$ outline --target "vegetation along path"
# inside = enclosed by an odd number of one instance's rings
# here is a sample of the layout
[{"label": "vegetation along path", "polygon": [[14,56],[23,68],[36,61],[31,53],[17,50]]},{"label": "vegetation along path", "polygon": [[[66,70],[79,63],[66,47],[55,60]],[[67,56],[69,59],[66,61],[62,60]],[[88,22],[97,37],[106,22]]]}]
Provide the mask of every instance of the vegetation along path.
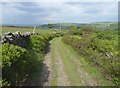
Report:
[{"label": "vegetation along path", "polygon": [[41,75],[40,76],[38,79],[41,79],[35,82],[39,83],[36,85],[41,85],[41,84],[45,86],[96,86],[113,85],[108,80],[104,79],[99,72],[100,71],[95,71],[98,70],[94,68],[89,65],[87,61],[77,53],[74,49],[67,45],[62,42],[62,38],[60,36],[59,38],[55,38],[49,43],[51,43],[49,52],[46,54]]}]

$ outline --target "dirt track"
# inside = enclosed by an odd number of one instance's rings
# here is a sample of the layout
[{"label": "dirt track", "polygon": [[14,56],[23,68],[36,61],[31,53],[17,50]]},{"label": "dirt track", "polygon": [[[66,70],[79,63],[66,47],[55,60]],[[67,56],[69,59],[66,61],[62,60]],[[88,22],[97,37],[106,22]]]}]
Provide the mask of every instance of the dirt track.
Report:
[{"label": "dirt track", "polygon": [[74,52],[74,50],[67,45],[62,42],[61,38],[54,38],[50,43],[47,54],[45,56],[45,60],[44,60],[42,69],[41,74],[39,73],[31,78],[31,80],[25,85],[32,86],[98,86],[105,85],[106,80],[103,81],[103,78],[98,77],[96,80],[96,76],[90,74],[88,70],[87,71],[87,66],[85,66],[85,62],[81,62],[83,58],[82,57],[78,57],[80,56]]},{"label": "dirt track", "polygon": [[[70,51],[66,46],[64,46],[60,38],[52,40],[50,48],[50,52],[46,54],[44,64],[45,64],[45,68],[43,65],[43,69],[41,77],[42,81],[40,82],[42,82],[44,86],[52,86],[53,84],[57,86],[77,86],[75,85],[80,86],[96,86],[97,84],[97,82],[86,72],[82,66],[83,66],[77,59],[77,57],[73,54]],[[66,67],[67,63],[63,60],[66,59],[68,63],[69,63],[69,59],[68,61],[69,58],[71,62],[72,60],[72,64],[70,64],[68,65],[72,65],[70,66],[68,67]],[[69,68],[70,67],[71,72],[73,74],[69,74],[66,69],[70,70],[69,69]],[[77,77],[72,81],[71,82],[72,78],[72,77],[70,76]],[[61,50],[65,50],[63,51],[65,52],[63,56],[63,54]],[[52,59],[54,59],[54,63],[52,63]],[[53,73],[55,72],[51,70],[54,69],[56,73]],[[56,83],[55,81],[51,82],[53,80],[56,79]],[[52,48],[53,50],[54,48],[53,53],[52,52]],[[52,65],[52,64],[54,64],[53,68]],[[54,54],[53,58],[52,55],[53,54]],[[68,56],[66,56],[64,57],[64,55],[66,55]],[[71,70],[71,68],[72,68],[74,69],[72,70]],[[47,70],[46,68],[47,65]],[[73,66],[73,67],[71,67],[72,66]]]}]

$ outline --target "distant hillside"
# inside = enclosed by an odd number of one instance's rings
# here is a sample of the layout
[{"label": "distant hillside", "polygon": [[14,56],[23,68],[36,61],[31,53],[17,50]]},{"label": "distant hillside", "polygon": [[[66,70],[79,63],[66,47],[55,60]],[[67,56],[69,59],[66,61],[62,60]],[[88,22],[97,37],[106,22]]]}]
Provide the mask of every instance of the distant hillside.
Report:
[{"label": "distant hillside", "polygon": [[117,29],[118,27],[118,23],[116,22],[96,22],[89,24],[89,25],[97,29],[102,29],[100,30],[104,29],[102,30],[111,29]]},{"label": "distant hillside", "polygon": [[[51,29],[60,29],[61,26],[61,29],[68,29],[70,26],[75,25],[79,28],[84,25],[87,25],[84,23],[55,23],[57,24],[53,24],[53,28]],[[45,29],[49,29],[48,26],[48,24],[44,24],[36,27],[38,28]]]},{"label": "distant hillside", "polygon": [[[64,29],[69,29],[70,26],[75,25],[79,28],[82,26],[88,25],[93,27],[97,29],[103,30],[110,29],[115,29],[113,30],[118,29],[118,23],[116,22],[95,22],[93,23],[88,24],[86,23],[57,23],[53,24],[53,28],[51,29],[61,29],[59,28]],[[5,26],[18,27],[35,27],[36,25],[37,28],[44,29],[49,29],[48,26],[48,24],[40,24],[42,25],[38,24],[33,24],[29,25],[25,24],[15,24],[17,25],[11,24],[4,24],[1,26]]]}]

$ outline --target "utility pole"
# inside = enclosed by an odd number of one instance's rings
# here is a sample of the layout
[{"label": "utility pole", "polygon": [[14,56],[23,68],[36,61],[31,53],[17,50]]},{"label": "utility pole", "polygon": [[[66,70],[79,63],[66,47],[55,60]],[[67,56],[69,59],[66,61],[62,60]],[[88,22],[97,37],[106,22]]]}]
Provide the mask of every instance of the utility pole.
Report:
[{"label": "utility pole", "polygon": [[35,33],[36,25],[33,30],[33,33]]},{"label": "utility pole", "polygon": [[16,25],[16,18],[13,18],[14,24],[15,27]]},{"label": "utility pole", "polygon": [[60,33],[61,31],[61,23],[59,23],[60,29]]}]

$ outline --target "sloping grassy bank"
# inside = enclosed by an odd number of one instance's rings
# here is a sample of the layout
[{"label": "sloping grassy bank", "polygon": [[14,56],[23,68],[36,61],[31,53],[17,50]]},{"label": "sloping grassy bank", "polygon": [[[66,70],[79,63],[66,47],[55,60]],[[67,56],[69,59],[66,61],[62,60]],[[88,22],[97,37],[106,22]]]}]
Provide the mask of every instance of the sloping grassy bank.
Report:
[{"label": "sloping grassy bank", "polygon": [[75,33],[76,31],[75,35],[73,31],[72,32],[71,30],[72,34],[65,35],[62,40],[63,40],[63,42],[73,47],[80,55],[84,57],[84,59],[86,59],[91,65],[92,66],[96,68],[100,71],[104,78],[105,78],[110,81],[111,81],[116,84],[114,85],[120,86],[120,79],[119,74],[120,76],[120,71],[119,66],[120,68],[120,63],[118,58],[120,57],[120,54],[118,50],[118,44],[117,39],[118,41],[117,32],[118,31],[112,30],[102,30],[104,31],[97,30],[83,29],[85,30],[79,30],[77,31],[76,29]]}]

